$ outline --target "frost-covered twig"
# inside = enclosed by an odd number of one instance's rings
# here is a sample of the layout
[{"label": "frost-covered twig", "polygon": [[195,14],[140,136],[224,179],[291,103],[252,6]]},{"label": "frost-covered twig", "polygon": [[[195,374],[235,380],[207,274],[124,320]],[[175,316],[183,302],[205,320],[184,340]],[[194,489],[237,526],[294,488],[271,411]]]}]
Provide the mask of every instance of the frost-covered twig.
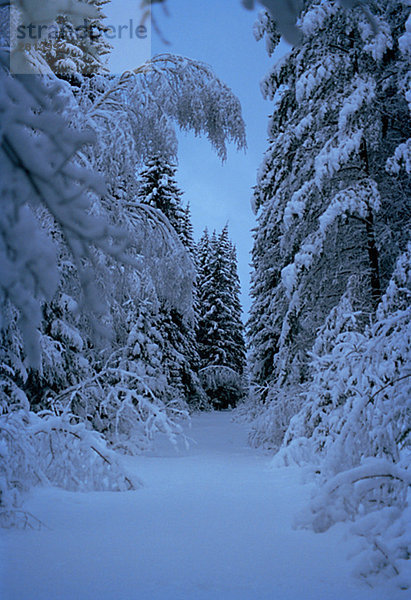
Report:
[{"label": "frost-covered twig", "polygon": [[387,389],[387,388],[392,386],[399,382],[411,377],[411,374],[406,374],[406,375],[396,378],[390,381],[385,385],[381,387],[375,392],[372,395],[368,400],[368,403],[373,403],[376,396],[380,393]]}]

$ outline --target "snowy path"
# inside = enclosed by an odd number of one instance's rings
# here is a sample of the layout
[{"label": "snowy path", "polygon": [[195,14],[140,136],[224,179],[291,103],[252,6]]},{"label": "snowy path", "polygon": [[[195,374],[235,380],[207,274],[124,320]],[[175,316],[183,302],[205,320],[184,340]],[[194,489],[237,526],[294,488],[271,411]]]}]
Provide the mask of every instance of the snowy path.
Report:
[{"label": "snowy path", "polygon": [[156,456],[132,458],[132,466],[145,482],[145,487],[135,492],[74,494],[56,490],[36,490],[27,507],[49,525],[50,530],[34,531],[7,531],[0,534],[3,569],[1,600],[358,600],[394,600],[395,595],[360,587],[349,575],[351,567],[344,559],[349,549],[338,527],[320,536],[306,531],[294,531],[291,526],[293,516],[310,491],[299,483],[300,473],[296,469],[269,470],[269,458],[247,447],[245,427],[232,422],[230,413],[196,415],[190,435],[198,442],[191,449],[178,455],[166,445]]}]

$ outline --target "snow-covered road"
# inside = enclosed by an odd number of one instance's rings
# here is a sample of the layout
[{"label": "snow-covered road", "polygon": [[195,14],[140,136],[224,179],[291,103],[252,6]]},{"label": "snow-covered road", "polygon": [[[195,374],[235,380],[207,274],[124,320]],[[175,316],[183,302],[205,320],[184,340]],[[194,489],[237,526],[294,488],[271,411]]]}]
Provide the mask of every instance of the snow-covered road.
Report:
[{"label": "snow-covered road", "polygon": [[134,492],[120,493],[70,493],[55,489],[37,489],[30,498],[26,507],[50,527],[40,531],[6,531],[1,533],[2,585],[1,600],[357,600],[392,600],[404,597],[404,592],[395,593],[363,587],[349,575],[352,566],[346,559],[351,541],[344,541],[340,526],[320,535],[292,529],[293,516],[309,495],[309,485],[301,486],[301,472],[297,469],[270,469],[270,458],[247,447],[245,426],[231,421],[231,413],[204,413],[194,417],[190,436],[197,442],[179,454],[162,442],[154,455],[129,459],[130,466],[144,480],[144,487]]}]

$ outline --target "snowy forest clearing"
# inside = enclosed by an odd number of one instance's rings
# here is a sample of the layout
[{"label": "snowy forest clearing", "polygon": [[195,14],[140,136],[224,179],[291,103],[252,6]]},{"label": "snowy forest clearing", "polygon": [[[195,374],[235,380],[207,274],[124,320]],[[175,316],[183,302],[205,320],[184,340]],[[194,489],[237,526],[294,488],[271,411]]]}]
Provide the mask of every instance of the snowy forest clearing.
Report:
[{"label": "snowy forest clearing", "polygon": [[193,417],[191,430],[187,432],[192,441],[189,449],[177,452],[168,444],[157,443],[157,451],[151,455],[128,458],[129,466],[143,481],[143,487],[133,492],[107,492],[73,493],[54,488],[35,488],[25,507],[48,526],[40,530],[3,530],[1,534],[1,564],[5,566],[0,593],[1,600],[270,600],[386,600],[404,597],[405,592],[382,586],[377,589],[370,589],[351,576],[352,564],[347,560],[353,541],[345,538],[346,526],[338,524],[324,534],[292,529],[292,523],[296,513],[306,503],[310,493],[310,485],[301,485],[303,472],[298,468],[271,469],[269,457],[248,447],[246,426],[232,421],[232,412],[202,413]]}]

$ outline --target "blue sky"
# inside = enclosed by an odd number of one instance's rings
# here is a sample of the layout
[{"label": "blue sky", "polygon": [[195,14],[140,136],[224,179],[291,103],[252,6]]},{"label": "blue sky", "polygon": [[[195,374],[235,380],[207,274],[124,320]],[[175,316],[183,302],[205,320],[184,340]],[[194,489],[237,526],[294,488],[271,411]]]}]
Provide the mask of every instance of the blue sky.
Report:
[{"label": "blue sky", "polygon": [[[230,234],[238,249],[239,271],[242,288],[242,304],[246,313],[249,308],[250,251],[252,246],[252,229],[256,222],[250,206],[250,200],[258,168],[267,145],[267,127],[270,103],[263,100],[260,92],[259,83],[274,61],[266,55],[264,42],[256,43],[252,30],[257,13],[244,10],[239,0],[169,0],[169,16],[164,15],[161,7],[154,7],[155,15],[163,34],[171,44],[166,46],[154,32],[151,39],[152,54],[169,52],[182,55],[208,63],[217,75],[229,86],[241,101],[247,134],[248,152],[238,152],[230,146],[227,161],[222,165],[206,139],[187,134],[179,135],[179,164],[177,180],[184,193],[183,201],[190,201],[195,234],[198,239],[205,227],[220,230],[228,221]],[[115,47],[111,61],[112,69],[117,70],[138,66],[139,57],[135,55],[136,44],[127,46],[123,41]],[[104,8],[110,19],[116,18],[128,23],[135,13],[136,0],[112,0],[112,5]]]}]

